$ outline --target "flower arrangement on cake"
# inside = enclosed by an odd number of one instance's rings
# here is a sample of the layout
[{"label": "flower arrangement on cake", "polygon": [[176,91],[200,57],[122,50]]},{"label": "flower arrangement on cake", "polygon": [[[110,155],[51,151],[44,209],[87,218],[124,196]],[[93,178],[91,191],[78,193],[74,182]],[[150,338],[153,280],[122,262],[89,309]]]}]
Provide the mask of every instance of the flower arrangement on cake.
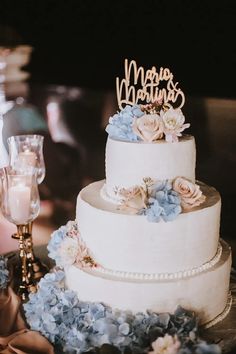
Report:
[{"label": "flower arrangement on cake", "polygon": [[57,266],[64,268],[75,263],[82,268],[91,267],[97,267],[98,265],[94,260],[89,250],[86,246],[80,235],[77,223],[75,222],[69,221],[66,225],[61,227],[57,230],[52,233],[51,239],[48,245],[49,257],[55,260]]},{"label": "flower arrangement on cake", "polygon": [[[117,77],[117,97],[120,110],[110,118],[106,130],[110,139],[127,142],[136,143],[145,143],[154,144],[159,142],[178,143],[185,129],[189,128],[190,124],[185,122],[185,118],[181,109],[185,100],[184,94],[173,81],[173,75],[168,68],[161,68],[159,72],[153,67],[145,72],[142,66],[138,68],[135,61],[129,62],[125,59],[125,77],[121,81]],[[113,191],[117,198],[115,202],[119,202],[119,209],[124,210],[129,213],[143,215],[147,216],[147,220],[151,222],[158,222],[163,219],[165,222],[174,220],[180,213],[189,211],[195,207],[200,206],[206,199],[201,190],[199,185],[187,178],[178,176],[171,180],[153,180],[152,178],[144,176],[143,183],[139,185],[130,186],[129,188],[115,187]],[[101,192],[102,196],[109,199],[109,195],[106,192],[106,185]],[[166,88],[159,88],[160,81],[167,82]],[[174,109],[173,105],[180,99],[179,105]],[[140,104],[145,100],[150,103],[144,104]]]},{"label": "flower arrangement on cake", "polygon": [[182,212],[190,211],[191,209],[200,205],[205,201],[205,197],[202,192],[199,185],[192,182],[185,178],[178,177],[171,182],[167,180],[154,182],[151,178],[144,178],[142,186],[137,186],[127,189],[123,188],[116,191],[121,199],[120,209],[136,214],[145,215],[147,216],[147,220],[151,222],[159,222],[161,219],[165,221],[172,221]]},{"label": "flower arrangement on cake", "polygon": [[147,143],[156,142],[164,138],[168,142],[178,142],[178,138],[182,136],[182,132],[187,128],[189,128],[190,124],[185,122],[185,118],[180,108],[176,109],[168,105],[166,105],[160,100],[146,105],[132,105],[134,106],[127,105],[119,112],[109,119],[109,123],[106,130],[110,137],[115,139],[119,139],[132,142],[142,141]]}]

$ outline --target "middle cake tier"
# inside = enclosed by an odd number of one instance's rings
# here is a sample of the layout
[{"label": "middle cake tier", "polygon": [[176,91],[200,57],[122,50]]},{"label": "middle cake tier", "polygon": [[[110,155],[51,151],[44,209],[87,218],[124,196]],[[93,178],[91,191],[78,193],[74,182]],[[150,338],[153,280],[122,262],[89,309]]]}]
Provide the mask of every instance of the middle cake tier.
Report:
[{"label": "middle cake tier", "polygon": [[166,222],[162,220],[157,223],[148,222],[144,215],[130,215],[118,209],[116,205],[105,200],[99,195],[105,181],[98,181],[84,188],[80,193],[77,200],[76,217],[78,221],[81,236],[97,263],[101,264],[104,268],[117,271],[145,274],[170,273],[189,271],[200,266],[214,258],[217,252],[219,238],[220,216],[221,201],[219,193],[212,187],[201,184],[201,188],[206,198],[205,202],[200,206],[195,208],[190,212],[180,214],[174,221]]}]

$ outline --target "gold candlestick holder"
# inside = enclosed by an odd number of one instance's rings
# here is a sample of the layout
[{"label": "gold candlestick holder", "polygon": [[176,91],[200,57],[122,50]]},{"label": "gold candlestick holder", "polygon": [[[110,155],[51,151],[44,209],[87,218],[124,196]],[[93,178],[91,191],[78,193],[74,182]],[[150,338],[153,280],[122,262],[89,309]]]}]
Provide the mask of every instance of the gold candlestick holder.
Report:
[{"label": "gold candlestick holder", "polygon": [[45,264],[43,264],[39,258],[35,256],[33,249],[33,245],[32,232],[33,222],[31,222],[25,226],[26,233],[30,236],[27,239],[27,256],[28,262],[32,270],[32,275],[33,279],[36,283],[47,273],[49,269],[48,268]]},{"label": "gold candlestick holder", "polygon": [[27,242],[30,237],[30,234],[26,232],[26,225],[17,225],[17,233],[13,235],[12,234],[12,238],[17,239],[19,243],[19,247],[20,267],[20,279],[18,283],[18,287],[17,292],[18,294],[21,298],[24,303],[28,298],[29,292],[36,292],[37,288],[37,287],[33,280],[33,274],[32,265],[28,257]]},{"label": "gold candlestick holder", "polygon": [[[35,283],[33,284],[37,284],[40,280],[49,270],[47,266],[43,263],[41,262],[40,258],[36,257],[33,250],[33,243],[32,234],[33,222],[31,222],[25,225],[21,225],[24,236],[25,242],[25,248],[27,264],[28,276],[29,280],[30,279]],[[19,232],[12,234],[12,238],[15,239],[19,240]]]}]

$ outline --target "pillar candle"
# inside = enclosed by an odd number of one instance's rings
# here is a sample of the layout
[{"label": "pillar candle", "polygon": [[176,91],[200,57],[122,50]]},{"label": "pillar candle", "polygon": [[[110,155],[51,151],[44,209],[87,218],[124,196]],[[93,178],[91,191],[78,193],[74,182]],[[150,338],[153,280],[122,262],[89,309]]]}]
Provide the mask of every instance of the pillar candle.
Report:
[{"label": "pillar candle", "polygon": [[9,204],[10,215],[12,220],[18,225],[24,224],[28,223],[28,221],[30,214],[30,196],[31,192],[30,187],[26,186],[22,184],[21,184],[10,187],[8,192]]},{"label": "pillar candle", "polygon": [[20,168],[29,166],[34,167],[35,167],[36,163],[36,158],[37,158],[35,153],[31,151],[23,151],[25,152],[20,152],[18,156],[18,165]]}]

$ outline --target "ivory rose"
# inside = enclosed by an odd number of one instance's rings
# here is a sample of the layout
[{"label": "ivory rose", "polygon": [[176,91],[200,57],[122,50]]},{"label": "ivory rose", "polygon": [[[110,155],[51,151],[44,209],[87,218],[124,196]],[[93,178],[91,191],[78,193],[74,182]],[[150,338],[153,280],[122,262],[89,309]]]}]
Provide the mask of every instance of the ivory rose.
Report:
[{"label": "ivory rose", "polygon": [[71,265],[75,262],[77,255],[79,247],[79,242],[77,238],[65,237],[61,244],[61,246],[59,250],[60,257],[62,258],[65,265]]},{"label": "ivory rose", "polygon": [[166,111],[161,111],[160,114],[161,117],[163,122],[163,129],[165,136],[165,140],[168,142],[176,142],[178,141],[178,137],[182,136],[182,132],[187,128],[189,128],[190,124],[188,123],[184,124],[185,120],[185,118],[181,110],[182,109],[173,109],[172,107]]},{"label": "ivory rose", "polygon": [[133,123],[132,128],[133,128],[133,132],[144,141],[146,142],[150,142],[158,140],[162,138],[163,136],[163,124],[161,119],[159,115],[157,114],[144,114],[142,117],[133,119]]},{"label": "ivory rose", "polygon": [[188,210],[201,204],[205,201],[205,196],[203,195],[199,185],[193,183],[189,180],[181,177],[177,177],[173,182],[173,189],[180,195],[181,201],[181,205],[183,209],[184,210]]},{"label": "ivory rose", "polygon": [[128,189],[124,189],[124,188],[119,191],[119,194],[122,199],[121,209],[129,211],[134,214],[138,212],[142,209],[147,207],[147,192],[144,188],[139,186],[135,186],[135,187]]},{"label": "ivory rose", "polygon": [[181,344],[176,335],[173,338],[171,335],[165,334],[165,336],[163,337],[158,337],[157,340],[152,343],[152,347],[154,349],[147,354],[176,354],[181,345]]}]

